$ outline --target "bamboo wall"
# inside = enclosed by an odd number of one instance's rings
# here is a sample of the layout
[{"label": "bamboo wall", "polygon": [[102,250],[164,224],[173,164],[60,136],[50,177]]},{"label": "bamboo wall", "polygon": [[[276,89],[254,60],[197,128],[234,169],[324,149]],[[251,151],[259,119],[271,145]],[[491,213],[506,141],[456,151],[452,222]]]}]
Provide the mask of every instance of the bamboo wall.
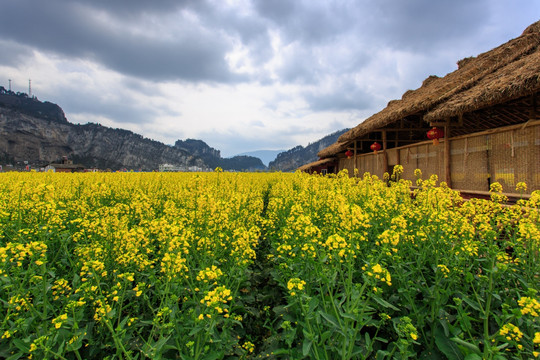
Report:
[{"label": "bamboo wall", "polygon": [[[528,187],[528,193],[540,189],[540,123],[536,121],[531,125],[525,124],[496,129],[464,136],[450,138],[450,171],[451,187],[458,190],[489,191],[489,183],[498,182],[502,184],[504,192],[513,193],[518,182],[525,182]],[[390,172],[399,161],[404,168],[403,178],[415,182],[414,170],[421,169],[424,180],[432,174],[438,175],[440,181],[446,181],[445,167],[444,140],[436,147],[430,141],[387,150],[388,168]],[[383,178],[385,156],[380,150],[377,155],[372,153],[359,155],[350,159],[339,159],[339,170],[347,169],[352,177],[355,167],[359,170],[360,176],[367,172]]]}]

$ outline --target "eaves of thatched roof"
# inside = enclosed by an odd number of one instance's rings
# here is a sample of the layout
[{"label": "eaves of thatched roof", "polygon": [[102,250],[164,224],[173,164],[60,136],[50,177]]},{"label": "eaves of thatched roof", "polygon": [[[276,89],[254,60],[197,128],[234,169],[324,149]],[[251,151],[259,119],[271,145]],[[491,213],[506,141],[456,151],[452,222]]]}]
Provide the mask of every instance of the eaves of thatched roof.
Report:
[{"label": "eaves of thatched roof", "polygon": [[532,53],[518,60],[507,65],[495,72],[488,75],[482,79],[474,86],[460,93],[456,94],[437,106],[424,116],[424,120],[432,122],[441,119],[452,117],[520,98],[540,91],[540,47]]},{"label": "eaves of thatched roof", "polygon": [[308,164],[302,165],[302,166],[298,168],[298,170],[303,171],[305,171],[311,168],[329,163],[336,160],[336,158],[325,158],[327,159],[322,159]]},{"label": "eaves of thatched roof", "polygon": [[344,143],[337,142],[319,151],[317,155],[321,158],[327,158],[345,150],[346,150],[348,144],[346,142]]},{"label": "eaves of thatched roof", "polygon": [[[401,100],[390,101],[386,108],[370,117],[362,123],[338,138],[339,143],[349,142],[374,130],[385,126],[411,115],[422,114],[434,110],[426,119],[433,119],[443,115],[455,114],[461,111],[470,111],[482,106],[487,106],[496,102],[506,101],[507,96],[518,96],[532,89],[537,89],[538,83],[538,76],[534,76],[533,72],[538,69],[538,47],[540,43],[540,21],[529,26],[522,35],[492,50],[479,55],[473,58],[467,58],[458,62],[458,69],[441,78],[434,76],[428,77],[419,89],[406,91]],[[495,88],[506,90],[501,94],[495,94],[496,90],[480,89],[479,84],[486,85],[490,84]],[[462,95],[468,95],[468,101],[459,101]],[[453,105],[445,106],[445,102],[453,98]],[[481,96],[479,101],[475,104],[475,95]]]}]

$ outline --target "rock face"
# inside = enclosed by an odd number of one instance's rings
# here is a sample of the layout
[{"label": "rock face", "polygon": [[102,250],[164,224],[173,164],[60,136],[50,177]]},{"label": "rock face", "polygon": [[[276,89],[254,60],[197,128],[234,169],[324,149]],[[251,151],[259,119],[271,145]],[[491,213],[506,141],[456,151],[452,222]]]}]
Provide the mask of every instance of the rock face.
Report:
[{"label": "rock face", "polygon": [[5,89],[4,87],[0,86],[0,106],[9,109],[15,110],[23,114],[42,119],[62,124],[69,124],[62,109],[57,105],[46,101],[42,102],[34,97],[30,97],[24,93],[16,93]]},{"label": "rock face", "polygon": [[269,170],[288,171],[294,171],[299,167],[305,164],[318,160],[317,153],[323,149],[331,145],[336,142],[339,136],[340,136],[350,129],[343,129],[326,136],[319,140],[304,147],[300,145],[278,154],[275,160],[269,163]]},{"label": "rock face", "polygon": [[127,130],[109,128],[95,124],[77,125],[69,123],[65,118],[62,110],[55,104],[47,105],[52,111],[41,117],[33,116],[41,114],[30,111],[21,111],[14,102],[7,104],[0,99],[0,164],[16,164],[26,161],[33,167],[40,167],[67,156],[75,162],[82,164],[87,168],[96,167],[102,169],[118,170],[123,168],[148,171],[157,170],[159,165],[165,163],[185,168],[194,166],[204,170],[209,168],[200,157],[191,154],[186,151],[151,140]]}]

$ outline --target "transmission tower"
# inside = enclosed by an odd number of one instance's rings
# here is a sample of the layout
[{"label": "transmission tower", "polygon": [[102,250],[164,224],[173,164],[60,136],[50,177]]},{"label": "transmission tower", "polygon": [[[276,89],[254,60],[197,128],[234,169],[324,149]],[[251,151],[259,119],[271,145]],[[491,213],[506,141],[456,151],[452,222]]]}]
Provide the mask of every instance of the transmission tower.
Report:
[{"label": "transmission tower", "polygon": [[32,97],[31,88],[31,79],[29,79],[29,90],[28,95],[30,99]]},{"label": "transmission tower", "polygon": [[9,90],[11,93],[11,81],[13,80],[9,79]]}]

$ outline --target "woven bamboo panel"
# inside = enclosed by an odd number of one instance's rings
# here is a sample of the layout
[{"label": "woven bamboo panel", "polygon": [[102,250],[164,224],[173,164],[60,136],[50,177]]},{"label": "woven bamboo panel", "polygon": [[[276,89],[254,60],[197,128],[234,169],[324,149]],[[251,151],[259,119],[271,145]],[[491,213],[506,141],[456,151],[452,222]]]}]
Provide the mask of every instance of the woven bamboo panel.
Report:
[{"label": "woven bamboo panel", "polygon": [[540,126],[518,129],[490,134],[477,135],[451,141],[451,153],[452,187],[458,189],[489,191],[490,183],[499,182],[503,187],[503,192],[515,192],[517,182],[524,182],[528,185],[529,193],[540,188]]},{"label": "woven bamboo panel", "polygon": [[451,141],[451,156],[450,160],[452,187],[458,189],[463,189],[481,191],[485,191],[489,189],[489,182],[490,180],[487,160],[489,153],[489,135],[482,135],[480,136],[473,136],[462,139]]},{"label": "woven bamboo panel", "polygon": [[418,167],[418,157],[416,156],[417,152],[417,147],[408,147],[400,149],[400,158],[401,164],[404,169],[402,176],[403,179],[411,180],[415,185],[416,178],[414,172]]},{"label": "woven bamboo panel", "polygon": [[498,182],[503,185],[503,191],[508,192],[515,192],[517,182],[525,182],[530,189],[539,189],[539,185],[538,180],[540,169],[539,145],[534,145],[539,139],[540,126],[513,130],[490,135],[490,153],[489,162],[490,180]]},{"label": "woven bamboo panel", "polygon": [[416,146],[402,149],[401,156],[401,160],[404,170],[403,178],[415,181],[414,171],[419,168],[422,172],[424,180],[434,174],[438,176],[440,181],[444,181],[444,147],[442,143],[436,146],[429,144],[423,144]]},{"label": "woven bamboo panel", "polygon": [[[540,189],[540,125],[534,125],[517,128],[473,135],[450,140],[450,154],[451,186],[455,189],[478,191],[488,191],[491,183],[496,181],[502,184],[504,192],[516,192],[516,183],[525,182],[528,188],[527,193]],[[414,174],[415,169],[421,169],[424,179],[429,178],[432,174],[436,174],[441,182],[446,180],[444,156],[444,140],[439,145],[435,146],[431,143],[426,143],[389,150],[388,154],[389,172],[393,171],[393,165],[397,164],[399,150],[399,161],[404,169],[402,178],[410,180],[415,184],[416,178]],[[358,168],[360,176],[367,172],[382,178],[384,171],[384,157],[383,152],[377,154],[371,153],[358,156],[354,159],[344,159],[339,162],[339,169],[347,168],[351,177],[354,172],[354,168]]]}]

